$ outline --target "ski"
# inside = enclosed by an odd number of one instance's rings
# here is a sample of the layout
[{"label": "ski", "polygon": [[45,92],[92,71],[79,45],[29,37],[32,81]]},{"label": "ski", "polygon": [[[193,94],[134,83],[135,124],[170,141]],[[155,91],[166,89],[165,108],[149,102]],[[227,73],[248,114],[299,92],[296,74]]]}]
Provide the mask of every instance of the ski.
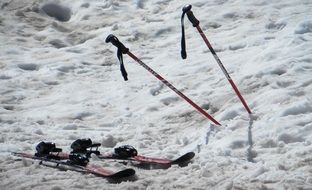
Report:
[{"label": "ski", "polygon": [[89,139],[76,139],[71,145],[72,150],[70,153],[62,152],[62,149],[56,148],[54,143],[48,142],[40,142],[36,147],[36,152],[34,155],[25,153],[12,153],[16,156],[38,160],[52,163],[55,163],[57,168],[59,165],[66,166],[73,166],[72,170],[78,170],[87,173],[91,173],[105,177],[125,177],[130,176],[135,174],[135,171],[132,169],[128,169],[115,173],[94,165],[89,164],[89,159],[93,153],[100,159],[107,160],[111,160],[118,161],[125,164],[129,163],[135,166],[143,168],[152,169],[167,169],[173,165],[177,165],[181,167],[187,166],[195,156],[195,152],[189,152],[184,154],[176,159],[172,159],[152,157],[141,155],[139,155],[137,151],[133,146],[127,145],[122,146],[115,148],[113,153],[103,154],[98,151],[98,147],[102,145],[99,143],[94,143]]},{"label": "ski", "polygon": [[[89,157],[93,154],[97,155],[98,158],[103,159],[108,159],[122,161],[120,162],[127,161],[135,162],[139,164],[133,164],[139,166],[156,165],[163,166],[159,168],[168,168],[172,165],[177,165],[181,167],[186,166],[192,159],[195,155],[195,152],[189,152],[175,159],[158,158],[139,155],[137,151],[133,146],[127,145],[121,146],[114,149],[114,153],[106,154],[102,154],[98,151],[98,147],[102,144],[98,143],[93,144],[91,139],[78,139],[72,143],[71,147],[74,153],[83,153]],[[68,154],[60,154],[64,159],[68,158]]]},{"label": "ski", "polygon": [[[187,166],[188,164],[192,159],[195,155],[195,153],[193,152],[188,152],[177,158],[172,160],[172,159],[161,158],[151,157],[140,155],[133,156],[129,157],[121,157],[113,153],[109,154],[97,154],[98,159],[109,160],[114,160],[122,162],[127,161],[133,162],[133,165],[139,166],[143,166],[143,165],[147,167],[147,165],[156,166],[156,165],[160,166],[154,168],[168,168],[172,166],[173,165],[177,165],[181,167]],[[67,159],[69,154],[65,153],[61,153],[60,155],[61,159]]]},{"label": "ski", "polygon": [[[83,161],[83,164],[75,162],[73,159],[65,159],[64,157],[56,155],[55,153],[44,156],[32,155],[34,154],[19,152],[13,152],[12,155],[23,158],[35,160],[39,160],[40,162],[39,164],[44,166],[63,169],[68,170],[84,173],[89,173],[98,176],[111,179],[118,180],[124,178],[130,177],[135,175],[135,170],[131,169],[126,169],[116,172],[111,171],[100,166]],[[49,165],[51,164],[56,164],[54,165]]]},{"label": "ski", "polygon": [[193,152],[189,152],[187,153],[186,153],[176,159],[170,160],[172,159],[160,158],[151,157],[140,155],[139,155],[128,157],[118,157],[120,156],[113,154],[103,155],[101,154],[97,156],[101,159],[109,159],[125,161],[131,161],[138,162],[141,164],[145,164],[163,166],[164,168],[168,168],[172,165],[177,165],[181,167],[186,166],[191,160],[195,155],[195,153]]}]

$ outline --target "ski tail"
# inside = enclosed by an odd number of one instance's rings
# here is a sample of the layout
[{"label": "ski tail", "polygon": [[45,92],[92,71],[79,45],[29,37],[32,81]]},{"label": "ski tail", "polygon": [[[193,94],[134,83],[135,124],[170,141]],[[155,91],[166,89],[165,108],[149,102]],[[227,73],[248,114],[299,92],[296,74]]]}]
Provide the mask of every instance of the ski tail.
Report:
[{"label": "ski tail", "polygon": [[109,177],[113,179],[117,178],[118,179],[123,178],[130,177],[135,175],[135,170],[131,169],[125,169],[120,171],[110,175]]},{"label": "ski tail", "polygon": [[175,160],[172,161],[171,164],[176,164],[182,167],[187,165],[191,160],[193,157],[194,159],[195,153],[193,152],[189,152],[181,156]]},{"label": "ski tail", "polygon": [[165,169],[170,167],[172,165],[178,165],[181,167],[187,166],[189,162],[194,158],[195,154],[194,152],[189,152],[173,160],[164,158],[146,157],[148,156],[139,155],[131,157],[125,158],[121,158],[117,156],[114,156],[114,154],[112,154],[102,155],[104,154],[98,155],[98,158],[103,159],[110,159],[117,160],[122,162],[125,161],[129,161],[134,162],[139,164],[133,164],[140,167],[140,166],[143,168],[150,168],[149,166],[155,166],[151,168],[153,168]]},{"label": "ski tail", "polygon": [[138,156],[133,157],[133,160],[144,162],[148,162],[152,164],[172,165],[174,165],[175,164],[181,166],[182,166],[190,162],[191,160],[195,155],[195,153],[193,152],[189,152],[185,154],[174,160],[168,159],[159,158],[155,158],[143,156],[138,155]]}]

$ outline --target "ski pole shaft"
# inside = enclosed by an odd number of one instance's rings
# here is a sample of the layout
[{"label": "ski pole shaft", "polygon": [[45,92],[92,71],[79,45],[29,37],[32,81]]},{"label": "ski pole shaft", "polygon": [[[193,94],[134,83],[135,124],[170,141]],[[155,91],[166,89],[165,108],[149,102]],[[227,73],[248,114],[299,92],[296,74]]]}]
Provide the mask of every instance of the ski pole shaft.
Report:
[{"label": "ski pole shaft", "polygon": [[239,98],[244,107],[249,114],[251,114],[251,111],[248,106],[246,102],[235,84],[228,73],[212,46],[208,40],[206,36],[199,25],[199,21],[196,18],[191,10],[192,6],[191,5],[187,5],[182,9],[183,13],[182,18],[184,14],[187,14],[188,18],[193,25],[193,27],[196,27],[199,33],[215,59],[225,76],[228,80],[234,90],[236,94]]},{"label": "ski pole shaft", "polygon": [[218,125],[222,125],[204,110],[190,99],[165,79],[157,73],[142,61],[132,53],[129,50],[129,49],[124,46],[115,36],[111,35],[109,35],[106,40],[107,43],[110,42],[118,48],[123,48],[123,50],[121,50],[123,53],[128,55],[139,64],[148,71],[152,74],[159,80],[167,86],[182,98],[186,101],[198,111],[204,115],[204,116],[215,124]]},{"label": "ski pole shaft", "polygon": [[180,91],[174,87],[174,86],[161,76],[153,70],[143,62],[134,55],[129,51],[127,54],[137,62],[143,67],[156,77],[158,79],[162,82],[177,94],[191,105],[198,111],[204,115],[207,118],[217,125],[221,125],[220,123],[216,121],[216,120],[200,107],[185,95]]},{"label": "ski pole shaft", "polygon": [[196,27],[201,36],[205,42],[205,43],[211,52],[216,61],[224,74],[228,80],[234,90],[236,94],[239,98],[246,110],[250,115],[251,113],[251,112],[246,102],[235,84],[228,73],[224,66],[219,58],[208,40],[206,36],[203,32],[200,26],[198,24]]}]

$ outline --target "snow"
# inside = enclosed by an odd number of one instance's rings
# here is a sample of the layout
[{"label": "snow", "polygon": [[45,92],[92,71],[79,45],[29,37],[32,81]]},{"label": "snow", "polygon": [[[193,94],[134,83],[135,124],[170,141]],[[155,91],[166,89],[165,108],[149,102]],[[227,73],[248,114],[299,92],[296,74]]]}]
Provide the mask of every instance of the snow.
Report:
[{"label": "snow", "polygon": [[[312,4],[311,0],[257,1],[229,0],[195,0],[186,2],[175,0],[107,0],[103,1],[95,0],[27,0],[1,0],[0,5],[0,133],[0,189],[49,189],[53,190],[74,189],[273,189],[312,189],[312,65]],[[10,152],[17,151],[34,152],[36,144],[42,141],[52,141],[65,151],[70,151],[70,143],[79,138],[90,138],[103,144],[99,149],[103,152],[111,152],[115,146],[130,144],[137,148],[140,154],[173,158],[193,150],[196,154],[192,163],[185,167],[173,166],[166,170],[157,169],[147,170],[135,168],[138,180],[113,184],[102,178],[70,171],[63,171],[45,167],[28,160],[18,161]],[[128,56],[123,56],[129,80],[125,82],[120,73],[115,46],[105,43],[105,38],[112,33],[134,54],[218,120],[223,126],[215,126],[192,107]],[[183,6],[188,3],[193,5],[192,10],[204,32],[245,99],[253,114],[248,114],[237,97],[199,34],[186,18],[185,23],[188,59],[182,60],[180,56],[180,43],[181,33],[180,18]],[[92,162],[116,170],[129,167],[116,162],[102,161],[92,158]]]}]

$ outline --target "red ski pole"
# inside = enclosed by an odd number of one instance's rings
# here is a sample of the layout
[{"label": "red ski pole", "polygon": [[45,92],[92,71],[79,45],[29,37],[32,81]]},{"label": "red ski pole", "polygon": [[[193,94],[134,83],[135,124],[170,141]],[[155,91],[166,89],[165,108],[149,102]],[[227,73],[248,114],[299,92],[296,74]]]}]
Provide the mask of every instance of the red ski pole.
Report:
[{"label": "red ski pole", "polygon": [[180,91],[174,87],[174,86],[161,76],[152,69],[142,61],[129,51],[129,49],[124,46],[118,39],[117,37],[111,34],[106,39],[106,43],[112,42],[111,43],[118,48],[118,50],[117,54],[121,64],[121,70],[125,80],[127,80],[127,75],[123,66],[123,63],[122,54],[127,54],[139,64],[152,74],[158,79],[162,82],[177,94],[191,105],[198,111],[204,115],[204,116],[215,124],[218,125],[222,125],[217,121],[210,115],[204,110],[196,104],[190,99]]},{"label": "red ski pole", "polygon": [[183,21],[184,19],[184,15],[187,14],[188,18],[194,27],[196,27],[201,36],[215,59],[219,66],[231,85],[234,90],[236,94],[239,98],[247,112],[251,115],[251,111],[248,106],[246,102],[241,94],[233,81],[227,71],[219,58],[208,40],[206,36],[199,25],[199,21],[196,19],[191,10],[192,6],[191,5],[187,5],[183,7],[182,11],[183,11],[181,19],[182,29],[182,36],[181,45],[182,49],[181,51],[181,55],[183,59],[186,59],[187,55],[186,53],[185,42],[184,25]]}]

